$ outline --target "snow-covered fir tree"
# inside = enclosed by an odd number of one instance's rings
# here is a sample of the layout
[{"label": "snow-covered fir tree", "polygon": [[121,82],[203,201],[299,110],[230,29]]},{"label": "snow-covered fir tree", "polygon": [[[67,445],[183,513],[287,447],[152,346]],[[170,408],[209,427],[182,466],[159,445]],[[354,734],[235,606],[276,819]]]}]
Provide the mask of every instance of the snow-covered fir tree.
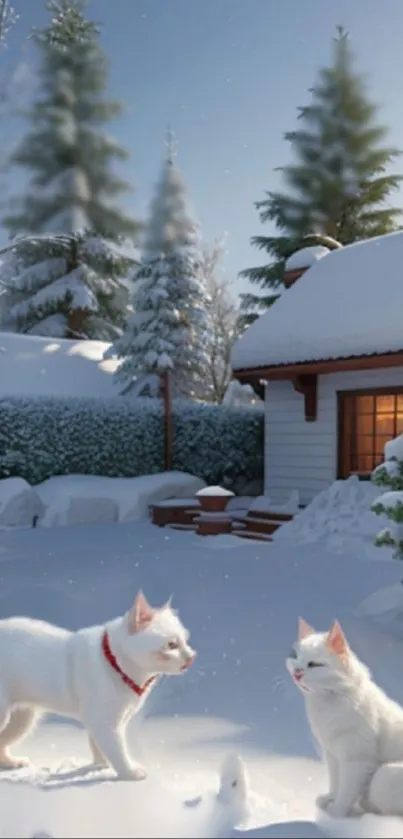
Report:
[{"label": "snow-covered fir tree", "polygon": [[182,176],[174,161],[175,155],[172,134],[168,131],[167,154],[151,209],[141,264],[134,277],[133,315],[129,317],[127,326],[123,335],[107,353],[124,359],[116,374],[119,381],[128,389],[134,381],[149,374],[159,374],[170,369],[173,395],[179,395],[202,398],[206,393],[205,375],[208,363],[208,347],[211,339],[208,309],[209,301],[202,270],[203,262],[197,226],[190,213],[186,191]]},{"label": "snow-covered fir tree", "polygon": [[17,240],[2,252],[0,259],[0,329],[45,336],[93,339],[111,341],[120,335],[126,322],[129,304],[129,289],[126,277],[135,264],[135,251],[129,251],[125,242],[109,241],[84,231],[75,234],[51,236],[47,235],[29,236]]},{"label": "snow-covered fir tree", "polygon": [[128,189],[127,182],[116,175],[114,165],[128,156],[118,143],[102,131],[102,127],[121,112],[121,105],[105,98],[104,94],[107,78],[107,61],[99,43],[99,32],[94,23],[84,17],[84,3],[79,0],[52,0],[47,4],[52,18],[47,26],[33,31],[33,40],[40,54],[39,87],[36,100],[28,113],[30,127],[15,151],[11,161],[29,173],[28,189],[21,199],[14,199],[4,224],[11,234],[44,233],[68,233],[91,228],[96,234],[111,237],[118,235],[136,235],[139,225],[117,203],[117,198]]},{"label": "snow-covered fir tree", "polygon": [[387,131],[377,120],[377,109],[370,101],[363,78],[355,71],[353,57],[346,32],[340,27],[333,44],[333,59],[331,65],[321,70],[311,93],[311,103],[299,109],[299,125],[296,130],[286,133],[285,138],[293,154],[293,161],[280,169],[285,189],[266,193],[267,197],[256,203],[261,222],[274,224],[276,230],[273,235],[259,235],[252,238],[252,244],[270,256],[269,264],[244,270],[241,274],[261,288],[261,295],[249,294],[243,296],[243,310],[259,311],[272,304],[282,287],[285,259],[300,246],[301,240],[306,234],[319,233],[329,235],[344,244],[397,230],[399,210],[390,205],[390,194],[399,187],[402,176],[390,174],[390,166],[399,152],[385,143]]},{"label": "snow-covered fir tree", "polygon": [[377,536],[375,542],[379,546],[393,546],[395,558],[403,559],[403,434],[399,436],[385,445],[385,461],[374,470],[371,480],[382,489],[382,493],[373,503],[371,508],[376,514],[381,515],[390,519],[391,525],[382,529]]}]

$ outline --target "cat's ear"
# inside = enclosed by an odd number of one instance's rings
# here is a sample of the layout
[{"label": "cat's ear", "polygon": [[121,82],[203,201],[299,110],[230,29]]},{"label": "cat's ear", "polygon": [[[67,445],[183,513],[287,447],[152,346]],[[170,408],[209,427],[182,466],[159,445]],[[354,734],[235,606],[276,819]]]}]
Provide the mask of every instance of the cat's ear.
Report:
[{"label": "cat's ear", "polygon": [[341,658],[347,657],[349,650],[348,643],[339,622],[335,620],[326,638],[326,643],[330,650],[336,655]]},{"label": "cat's ear", "polygon": [[301,617],[299,617],[298,622],[298,637],[300,641],[307,637],[315,633],[315,630]]},{"label": "cat's ear", "polygon": [[159,608],[162,610],[170,609],[172,608],[172,604],[173,594],[171,594],[168,600],[164,603],[162,607]]},{"label": "cat's ear", "polygon": [[128,621],[129,632],[133,634],[145,628],[153,619],[155,611],[148,602],[141,590],[140,590],[137,595],[135,600],[129,612]]}]

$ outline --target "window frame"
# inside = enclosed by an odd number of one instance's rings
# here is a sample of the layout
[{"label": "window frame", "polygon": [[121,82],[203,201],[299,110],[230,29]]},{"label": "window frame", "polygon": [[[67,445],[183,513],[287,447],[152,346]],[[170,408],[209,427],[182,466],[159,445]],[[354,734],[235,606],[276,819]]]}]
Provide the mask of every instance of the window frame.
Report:
[{"label": "window frame", "polygon": [[[349,398],[387,396],[403,396],[403,386],[397,386],[343,390],[337,391],[337,479],[346,479],[351,475],[356,475],[361,479],[368,479],[372,472],[346,471],[346,463],[351,460],[352,450],[346,452],[345,441],[345,432],[346,412],[345,407]],[[374,417],[376,416],[376,412],[374,412]]]}]

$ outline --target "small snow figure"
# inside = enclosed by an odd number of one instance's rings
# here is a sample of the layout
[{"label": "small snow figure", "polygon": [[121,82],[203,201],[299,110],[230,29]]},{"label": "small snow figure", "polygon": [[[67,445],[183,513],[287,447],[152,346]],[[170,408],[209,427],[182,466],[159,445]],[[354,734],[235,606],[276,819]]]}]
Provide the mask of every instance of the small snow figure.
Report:
[{"label": "small snow figure", "polygon": [[243,821],[247,818],[249,810],[248,804],[250,792],[249,787],[249,781],[246,770],[245,764],[239,755],[230,753],[226,757],[223,764],[220,775],[220,785],[218,795],[218,801],[226,806],[230,806],[236,813],[235,823],[239,823]]}]

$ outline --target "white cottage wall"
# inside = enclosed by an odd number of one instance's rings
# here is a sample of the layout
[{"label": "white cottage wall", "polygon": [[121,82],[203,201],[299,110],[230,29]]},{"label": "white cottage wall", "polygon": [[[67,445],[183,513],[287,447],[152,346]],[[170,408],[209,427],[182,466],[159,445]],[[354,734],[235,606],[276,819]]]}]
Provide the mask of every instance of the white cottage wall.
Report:
[{"label": "white cottage wall", "polygon": [[306,422],[304,414],[304,397],[293,389],[292,383],[287,381],[269,382],[266,387],[265,402],[265,493],[276,503],[283,503],[293,489],[299,489],[301,505],[307,505],[315,495],[330,485],[337,478],[337,391],[403,386],[403,367],[331,374],[318,377],[318,408],[316,422]]}]

